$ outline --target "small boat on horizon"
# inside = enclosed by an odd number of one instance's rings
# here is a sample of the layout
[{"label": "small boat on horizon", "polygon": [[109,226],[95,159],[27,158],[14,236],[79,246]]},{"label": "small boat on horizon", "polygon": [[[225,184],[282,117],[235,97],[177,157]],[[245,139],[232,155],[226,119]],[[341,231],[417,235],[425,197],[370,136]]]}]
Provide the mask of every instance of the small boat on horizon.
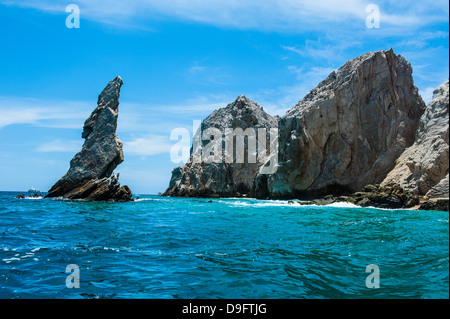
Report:
[{"label": "small boat on horizon", "polygon": [[41,191],[36,189],[33,187],[31,187],[28,191],[28,193],[41,193]]}]

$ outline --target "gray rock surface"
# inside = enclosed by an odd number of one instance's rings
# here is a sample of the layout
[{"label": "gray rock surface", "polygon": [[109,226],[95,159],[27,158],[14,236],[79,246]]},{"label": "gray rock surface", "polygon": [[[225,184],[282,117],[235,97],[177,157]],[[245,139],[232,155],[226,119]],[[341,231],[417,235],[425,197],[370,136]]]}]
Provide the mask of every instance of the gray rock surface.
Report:
[{"label": "gray rock surface", "polygon": [[[235,101],[209,115],[202,123],[194,138],[197,144],[192,146],[190,159],[185,165],[178,167],[173,170],[169,186],[162,196],[203,197],[226,197],[246,195],[253,189],[256,176],[269,155],[270,128],[277,128],[278,118],[270,116],[259,105],[243,96],[239,96]],[[249,160],[248,147],[248,138],[244,140],[244,159],[238,160],[236,156],[236,149],[238,142],[235,137],[233,144],[233,149],[227,148],[225,141],[225,132],[226,128],[235,129],[240,128],[244,131],[249,129],[257,134],[257,129],[266,129],[266,152],[259,153],[255,161]],[[221,132],[222,138],[205,139],[207,131],[212,128]],[[214,159],[214,154],[220,158],[220,163]],[[227,160],[226,156],[232,156],[232,161]],[[214,149],[221,149],[221,152],[214,152]]]},{"label": "gray rock surface", "polygon": [[68,171],[49,191],[47,197],[63,197],[71,199],[124,201],[131,200],[132,193],[127,186],[120,187],[117,174],[112,175],[114,170],[124,159],[122,147],[122,143],[116,133],[120,90],[123,82],[119,75],[116,79],[111,80],[98,97],[97,107],[88,118],[84,124],[82,136],[85,140],[81,150],[76,154],[70,162],[70,167]]},{"label": "gray rock surface", "polygon": [[279,167],[275,174],[258,176],[255,193],[255,197],[270,197],[274,198],[312,196],[310,195],[348,193],[359,190],[364,186],[370,184],[379,184],[393,168],[396,160],[406,148],[413,144],[419,120],[426,107],[413,82],[411,65],[401,56],[396,54],[391,50],[367,53],[347,62],[340,68],[332,73],[281,118],[279,126]]},{"label": "gray rock surface", "polygon": [[424,197],[428,199],[431,198],[449,198],[449,174],[448,174],[442,179],[441,179],[439,183],[434,186],[426,193]]},{"label": "gray rock surface", "polygon": [[394,181],[400,184],[402,188],[420,195],[425,195],[430,198],[437,197],[449,197],[448,183],[449,165],[449,81],[447,80],[434,91],[432,100],[428,105],[425,112],[421,117],[414,144],[406,150],[398,159],[395,167],[388,175],[382,184],[387,184]]}]

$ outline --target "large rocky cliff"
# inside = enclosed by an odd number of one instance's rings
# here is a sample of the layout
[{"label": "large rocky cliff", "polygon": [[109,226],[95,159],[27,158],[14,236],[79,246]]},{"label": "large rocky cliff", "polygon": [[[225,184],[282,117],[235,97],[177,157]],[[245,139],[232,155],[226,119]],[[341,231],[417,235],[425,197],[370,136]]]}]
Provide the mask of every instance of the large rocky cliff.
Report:
[{"label": "large rocky cliff", "polygon": [[[278,127],[278,141],[270,146],[276,146],[277,154],[265,155],[266,163],[249,164],[229,163],[210,163],[193,160],[196,148],[191,149],[191,158],[188,163],[173,170],[169,187],[163,195],[182,196],[226,197],[246,194],[251,197],[262,198],[295,198],[318,197],[329,194],[336,195],[351,195],[354,199],[369,203],[377,203],[386,207],[410,207],[419,204],[419,196],[434,198],[442,197],[448,198],[449,151],[448,114],[449,86],[448,81],[435,90],[433,100],[426,106],[419,94],[412,77],[412,67],[404,57],[397,55],[391,50],[366,53],[349,61],[332,73],[281,118],[269,116],[255,103],[241,97],[227,107],[214,112],[202,124],[199,134],[209,127],[215,127],[222,130],[226,127],[252,128],[257,127]],[[262,170],[270,164],[275,164],[275,169],[269,173]],[[197,150],[205,147],[203,140]]]},{"label": "large rocky cliff", "polygon": [[394,54],[392,50],[367,53],[349,61],[335,72],[331,74],[282,117],[280,122],[279,163],[278,170],[272,175],[258,176],[257,187],[255,193],[255,197],[298,197],[316,195],[346,193],[359,190],[365,185],[380,183],[394,166],[397,158],[413,143],[420,116],[424,113],[425,105],[414,85],[411,66],[402,56]]},{"label": "large rocky cliff", "polygon": [[448,80],[433,91],[433,98],[427,107],[425,112],[420,119],[415,141],[413,145],[404,151],[402,155],[397,159],[395,168],[391,171],[383,182],[383,184],[388,184],[394,182],[398,183],[403,189],[410,191],[416,194],[432,198],[449,196],[448,183],[449,165],[449,82]]},{"label": "large rocky cliff", "polygon": [[116,133],[120,91],[123,81],[119,76],[109,82],[99,96],[96,108],[84,123],[82,136],[85,140],[81,150],[76,154],[70,162],[70,167],[68,171],[61,179],[57,181],[49,191],[47,197],[63,197],[71,199],[83,199],[93,201],[107,200],[114,201],[126,201],[131,200],[132,194],[130,189],[126,186],[120,187],[118,180],[118,176],[112,173],[118,165],[123,162],[124,158],[122,147],[122,143]]},{"label": "large rocky cliff", "polygon": [[[195,144],[191,149],[191,155],[189,160],[185,165],[178,167],[173,170],[169,186],[163,195],[167,196],[206,197],[228,197],[248,194],[254,186],[255,179],[261,167],[266,161],[270,152],[269,146],[270,142],[270,129],[277,127],[279,117],[273,117],[266,113],[259,105],[243,96],[239,96],[235,101],[209,115],[201,124],[194,137]],[[266,141],[266,150],[258,149],[259,144],[255,141],[263,136]],[[250,152],[250,159],[248,149],[249,141],[255,143],[257,155],[252,158],[255,152]],[[241,140],[235,136],[238,131],[226,131],[231,130],[241,130],[249,135]],[[232,142],[227,144],[225,140],[227,133],[233,138]],[[238,157],[236,151],[240,144],[244,152]],[[258,135],[258,129],[263,129],[263,135]]]}]

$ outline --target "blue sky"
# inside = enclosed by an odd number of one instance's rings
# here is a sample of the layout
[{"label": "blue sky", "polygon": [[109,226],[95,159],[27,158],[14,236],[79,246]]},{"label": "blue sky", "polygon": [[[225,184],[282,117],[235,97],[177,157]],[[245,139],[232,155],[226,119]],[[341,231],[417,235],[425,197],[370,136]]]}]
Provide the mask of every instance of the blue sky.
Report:
[{"label": "blue sky", "polygon": [[[164,191],[169,182],[172,169],[177,165],[170,160],[169,150],[177,141],[170,141],[170,132],[177,127],[191,128],[193,120],[202,120],[215,109],[225,106],[242,94],[255,101],[272,115],[282,115],[300,100],[333,70],[337,69],[348,60],[370,51],[393,48],[395,53],[403,55],[412,65],[415,83],[426,103],[430,100],[433,89],[446,80],[449,73],[449,9],[447,1],[332,1],[276,0],[218,1],[90,0],[72,1],[26,0],[20,1],[0,0],[0,190],[26,190],[32,186],[46,192],[68,169],[70,160],[82,146],[81,132],[84,121],[95,108],[98,95],[110,80],[119,74],[124,81],[121,92],[117,133],[124,143],[125,161],[118,168],[122,184],[128,184],[135,193],[155,194]],[[80,29],[67,29],[65,7],[76,3],[80,9]],[[366,28],[367,7],[372,2],[380,7],[380,28]]]}]

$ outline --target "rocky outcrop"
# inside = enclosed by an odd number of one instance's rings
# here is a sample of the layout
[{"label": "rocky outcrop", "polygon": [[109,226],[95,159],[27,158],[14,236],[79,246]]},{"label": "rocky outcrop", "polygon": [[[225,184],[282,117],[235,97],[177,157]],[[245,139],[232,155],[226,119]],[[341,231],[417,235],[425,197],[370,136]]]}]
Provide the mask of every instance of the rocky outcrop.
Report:
[{"label": "rocky outcrop", "polygon": [[309,201],[300,201],[300,205],[316,205],[320,206],[327,205],[337,202],[345,202],[364,207],[374,207],[390,209],[409,208],[419,205],[420,201],[419,196],[416,195],[404,190],[397,184],[393,184],[384,186],[376,185],[367,185],[359,191],[347,196],[340,196],[336,197],[332,195],[328,195],[321,199],[317,199]]},{"label": "rocky outcrop", "polygon": [[[247,195],[254,187],[254,181],[262,166],[267,160],[270,153],[270,143],[277,143],[276,139],[271,139],[270,128],[277,128],[278,118],[270,116],[259,105],[243,96],[239,96],[235,101],[209,115],[201,124],[194,137],[194,143],[189,161],[184,165],[173,170],[169,186],[162,196],[201,197],[230,197]],[[264,141],[265,145],[260,146],[259,141]],[[256,146],[253,152],[249,145]]]},{"label": "rocky outcrop", "polygon": [[120,91],[123,81],[119,76],[109,82],[98,98],[97,107],[85,122],[83,129],[82,136],[85,140],[81,150],[76,154],[70,162],[70,167],[68,171],[49,191],[47,197],[62,197],[70,199],[82,199],[94,201],[106,200],[111,201],[127,201],[131,200],[132,196],[131,190],[126,186],[120,187],[118,180],[119,174],[113,174],[113,172],[118,165],[123,162],[124,158],[122,147],[122,143],[116,133]]},{"label": "rocky outcrop", "polygon": [[[199,147],[193,146],[189,162],[173,170],[169,187],[163,195],[203,197],[225,197],[245,195],[258,198],[316,198],[300,204],[326,205],[338,201],[344,201],[365,207],[369,206],[385,208],[418,208],[426,210],[448,210],[449,149],[448,145],[449,135],[448,115],[449,85],[448,81],[435,90],[433,100],[426,107],[413,82],[411,65],[401,56],[395,54],[391,49],[368,53],[349,61],[331,74],[280,119],[266,114],[257,104],[242,97],[205,119],[196,135]],[[277,154],[263,155],[266,161],[258,164],[217,162],[195,160],[195,154],[206,150],[207,156],[216,156],[217,152],[210,153],[212,145],[223,146],[223,139],[204,138],[203,134],[210,126],[221,131],[228,127],[237,128],[278,127],[277,143],[272,142],[271,147],[277,146]],[[269,173],[264,168],[274,163],[276,168]],[[219,157],[226,158],[229,151],[226,147]]]},{"label": "rocky outcrop", "polygon": [[256,182],[255,197],[283,198],[284,197],[297,198],[327,194],[351,193],[359,190],[369,184],[380,184],[394,167],[396,159],[413,143],[419,120],[425,109],[425,105],[413,83],[412,67],[402,56],[394,54],[392,50],[368,53],[349,61],[335,72],[331,74],[281,118],[279,126],[279,166],[277,171],[270,175],[259,175]]},{"label": "rocky outcrop", "polygon": [[388,208],[386,209],[393,208],[393,209],[400,208],[410,208],[419,204],[420,202],[419,196],[405,190],[395,183],[393,184],[383,186],[379,185],[366,185],[361,191],[353,193],[348,197],[347,202],[353,203],[359,206],[365,207],[372,206],[370,207]]},{"label": "rocky outcrop", "polygon": [[429,198],[448,198],[449,196],[449,174],[447,174],[439,183],[434,186],[428,191],[424,197],[428,199]]},{"label": "rocky outcrop", "polygon": [[449,211],[449,200],[448,198],[446,199],[440,199],[432,200],[428,200],[422,203],[419,208],[421,210],[425,210],[444,211]]},{"label": "rocky outcrop", "polygon": [[420,119],[415,141],[413,145],[407,149],[403,153],[398,159],[395,167],[388,175],[382,184],[387,184],[395,181],[403,188],[420,195],[425,195],[429,198],[444,197],[449,197],[448,181],[449,167],[449,83],[448,80],[434,91],[432,100],[428,105],[425,112]]}]

